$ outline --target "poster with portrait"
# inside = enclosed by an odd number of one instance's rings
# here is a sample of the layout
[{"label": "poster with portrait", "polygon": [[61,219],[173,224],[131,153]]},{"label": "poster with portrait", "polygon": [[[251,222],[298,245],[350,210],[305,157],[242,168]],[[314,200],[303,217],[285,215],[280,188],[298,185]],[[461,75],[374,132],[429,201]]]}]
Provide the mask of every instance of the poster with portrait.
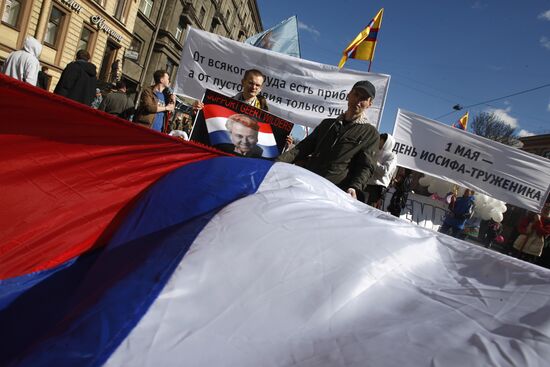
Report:
[{"label": "poster with portrait", "polygon": [[293,127],[292,123],[259,109],[211,90],[207,89],[203,98],[204,107],[197,115],[190,139],[216,148],[225,152],[244,157],[274,159],[281,153],[285,146],[287,137],[290,133]]}]

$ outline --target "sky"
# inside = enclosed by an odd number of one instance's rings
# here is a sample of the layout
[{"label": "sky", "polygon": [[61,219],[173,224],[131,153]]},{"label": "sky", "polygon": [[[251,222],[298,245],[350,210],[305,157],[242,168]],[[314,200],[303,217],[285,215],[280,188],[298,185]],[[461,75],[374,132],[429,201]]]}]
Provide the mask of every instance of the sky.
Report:
[{"label": "sky", "polygon": [[[331,2],[304,0],[257,0],[263,25],[266,30],[293,15],[297,15],[302,58],[326,64],[338,65],[342,51],[376,14],[381,7],[385,9],[371,72],[391,75],[391,79],[380,129],[381,132],[392,132],[398,107],[447,124],[455,123],[466,111],[453,111],[453,105],[469,106],[549,84],[548,86],[530,92],[469,108],[470,120],[480,112],[494,112],[505,122],[516,128],[522,136],[550,133],[550,0],[529,0],[522,2],[507,0],[422,0],[414,1],[400,0],[376,1],[342,0]],[[369,61],[349,60],[344,67],[367,72]]]}]

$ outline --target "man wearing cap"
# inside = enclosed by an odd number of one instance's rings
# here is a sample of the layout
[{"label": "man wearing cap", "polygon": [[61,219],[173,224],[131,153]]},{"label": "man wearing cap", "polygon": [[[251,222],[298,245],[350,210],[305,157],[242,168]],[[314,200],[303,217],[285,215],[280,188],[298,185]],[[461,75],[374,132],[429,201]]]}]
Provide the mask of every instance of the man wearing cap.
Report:
[{"label": "man wearing cap", "polygon": [[376,128],[368,122],[364,113],[372,104],[375,94],[375,86],[367,80],[356,83],[348,95],[348,107],[345,113],[334,119],[324,119],[313,132],[292,149],[282,154],[276,161],[291,163],[304,161],[305,168],[329,180],[355,198],[362,193],[376,166],[376,154],[379,143],[379,134]]}]

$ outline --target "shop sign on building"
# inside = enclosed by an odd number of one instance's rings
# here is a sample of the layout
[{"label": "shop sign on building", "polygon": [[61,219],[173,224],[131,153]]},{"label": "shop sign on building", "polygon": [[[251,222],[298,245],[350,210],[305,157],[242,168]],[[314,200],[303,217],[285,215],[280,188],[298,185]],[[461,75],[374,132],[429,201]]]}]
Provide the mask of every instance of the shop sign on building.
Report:
[{"label": "shop sign on building", "polygon": [[73,11],[78,14],[80,14],[82,10],[82,6],[73,0],[61,0],[61,2]]},{"label": "shop sign on building", "polygon": [[118,33],[108,25],[106,24],[105,19],[98,15],[94,15],[90,17],[90,22],[91,20],[92,24],[96,25],[98,29],[103,31],[116,40],[120,43],[121,41],[122,43],[123,36]]}]

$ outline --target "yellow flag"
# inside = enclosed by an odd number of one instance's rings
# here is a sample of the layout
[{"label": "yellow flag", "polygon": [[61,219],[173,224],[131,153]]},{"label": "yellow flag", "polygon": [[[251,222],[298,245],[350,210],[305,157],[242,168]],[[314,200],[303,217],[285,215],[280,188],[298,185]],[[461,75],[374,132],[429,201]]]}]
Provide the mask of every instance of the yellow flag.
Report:
[{"label": "yellow flag", "polygon": [[461,117],[458,121],[458,125],[457,127],[463,130],[467,130],[467,127],[469,115],[469,110],[466,114]]},{"label": "yellow flag", "polygon": [[342,68],[349,57],[351,58],[369,61],[373,60],[376,44],[378,32],[381,26],[384,8],[382,8],[370,22],[364,30],[360,32],[350,44],[346,48],[343,52],[343,56],[339,63],[338,67]]}]

